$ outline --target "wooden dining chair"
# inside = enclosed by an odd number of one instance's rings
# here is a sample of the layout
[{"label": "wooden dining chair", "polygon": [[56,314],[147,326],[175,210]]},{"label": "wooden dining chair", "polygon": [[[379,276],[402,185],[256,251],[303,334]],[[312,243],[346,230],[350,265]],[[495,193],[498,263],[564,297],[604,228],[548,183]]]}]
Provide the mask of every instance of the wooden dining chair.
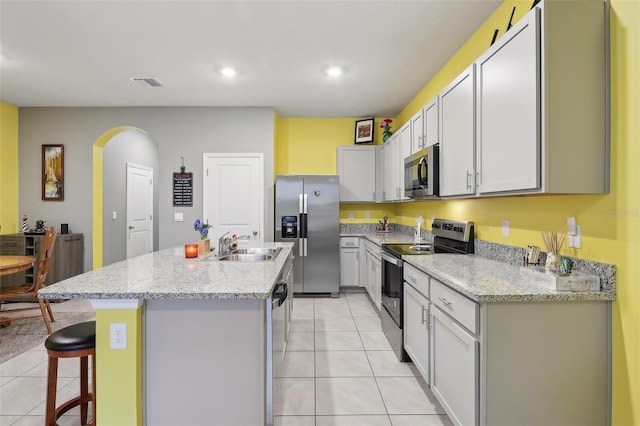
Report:
[{"label": "wooden dining chair", "polygon": [[[0,289],[0,302],[9,301],[15,299],[21,299],[27,297],[37,297],[38,290],[44,287],[49,268],[57,233],[53,227],[49,227],[46,231],[42,247],[40,251],[39,262],[36,276],[33,283],[29,283],[18,287],[12,287],[5,289]],[[51,322],[55,322],[55,320],[49,301],[45,299],[38,299],[38,307],[29,307],[2,311],[3,318],[12,321],[39,317],[41,315],[21,316],[12,317],[14,313],[30,310],[34,310],[39,309],[44,320],[48,333],[52,333]]]}]

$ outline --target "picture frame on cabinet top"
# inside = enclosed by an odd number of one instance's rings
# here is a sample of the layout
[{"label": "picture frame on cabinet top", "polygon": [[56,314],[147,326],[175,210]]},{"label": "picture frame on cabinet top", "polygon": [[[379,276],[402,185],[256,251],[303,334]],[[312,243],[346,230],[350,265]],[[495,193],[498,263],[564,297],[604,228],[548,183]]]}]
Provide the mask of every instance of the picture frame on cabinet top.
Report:
[{"label": "picture frame on cabinet top", "polygon": [[374,133],[374,118],[367,118],[369,119],[357,120],[355,123],[355,128],[354,143],[356,144],[373,143]]}]

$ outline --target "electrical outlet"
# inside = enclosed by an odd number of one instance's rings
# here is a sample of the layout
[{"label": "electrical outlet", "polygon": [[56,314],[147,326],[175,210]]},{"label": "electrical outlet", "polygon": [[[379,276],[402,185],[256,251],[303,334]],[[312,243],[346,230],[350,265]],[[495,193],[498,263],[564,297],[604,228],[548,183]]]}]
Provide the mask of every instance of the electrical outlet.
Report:
[{"label": "electrical outlet", "polygon": [[126,323],[110,323],[110,349],[127,349],[127,327]]},{"label": "electrical outlet", "polygon": [[371,215],[369,211],[365,211],[365,219],[370,219],[371,217]]},{"label": "electrical outlet", "polygon": [[349,216],[348,214],[349,220],[354,220],[354,216],[355,217],[353,212],[349,212]]},{"label": "electrical outlet", "polygon": [[179,212],[175,212],[174,215],[174,221],[176,222],[180,222],[184,221],[184,218],[183,213]]},{"label": "electrical outlet", "polygon": [[504,219],[502,222],[502,235],[505,237],[509,237],[510,233],[510,224],[508,219]]},{"label": "electrical outlet", "polygon": [[118,212],[114,211],[112,213],[112,220],[116,220],[117,218],[117,213]]}]

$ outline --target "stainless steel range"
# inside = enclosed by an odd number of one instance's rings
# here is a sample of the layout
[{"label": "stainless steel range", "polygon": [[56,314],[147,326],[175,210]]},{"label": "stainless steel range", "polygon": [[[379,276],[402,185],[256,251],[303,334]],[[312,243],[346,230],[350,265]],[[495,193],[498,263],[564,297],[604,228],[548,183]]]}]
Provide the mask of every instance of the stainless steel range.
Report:
[{"label": "stainless steel range", "polygon": [[404,284],[403,277],[403,255],[429,255],[441,253],[458,254],[469,254],[474,252],[474,222],[458,221],[442,219],[434,219],[432,225],[433,243],[417,244],[383,244],[381,252],[382,264],[382,288],[380,316],[384,333],[400,361],[410,361],[409,357],[404,350],[403,335],[403,288]]}]

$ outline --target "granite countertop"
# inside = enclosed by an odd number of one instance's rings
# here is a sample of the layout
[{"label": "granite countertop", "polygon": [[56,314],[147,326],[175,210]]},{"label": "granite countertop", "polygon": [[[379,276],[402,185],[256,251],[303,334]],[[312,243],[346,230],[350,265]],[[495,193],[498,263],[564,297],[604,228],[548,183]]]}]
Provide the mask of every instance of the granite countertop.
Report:
[{"label": "granite countertop", "polygon": [[112,264],[53,284],[39,291],[39,297],[54,299],[268,299],[277,279],[293,246],[293,243],[265,243],[263,244],[251,244],[251,247],[279,247],[283,248],[274,261],[262,262],[234,262],[218,261],[213,254],[191,259],[184,258],[184,246],[167,249]]},{"label": "granite countertop", "polygon": [[[455,290],[477,302],[484,303],[514,302],[573,301],[611,301],[616,299],[615,285],[603,282],[604,291],[574,292],[556,290],[555,286],[545,273],[476,255],[436,254],[434,255],[403,255],[403,260]],[[403,232],[378,233],[356,230],[356,232],[341,233],[340,237],[363,237],[377,245],[390,244],[414,243],[413,236]]]},{"label": "granite countertop", "polygon": [[479,303],[506,302],[585,301],[611,301],[616,299],[615,291],[595,291],[581,292],[557,291],[547,278],[544,272],[533,271],[528,268],[508,264],[492,260],[476,255],[437,254],[433,255],[402,256],[403,260],[455,290]]},{"label": "granite countertop", "polygon": [[393,244],[414,243],[414,237],[407,234],[397,232],[383,233],[365,232],[360,233],[341,233],[339,237],[363,237],[372,242],[380,246],[383,244]]}]

